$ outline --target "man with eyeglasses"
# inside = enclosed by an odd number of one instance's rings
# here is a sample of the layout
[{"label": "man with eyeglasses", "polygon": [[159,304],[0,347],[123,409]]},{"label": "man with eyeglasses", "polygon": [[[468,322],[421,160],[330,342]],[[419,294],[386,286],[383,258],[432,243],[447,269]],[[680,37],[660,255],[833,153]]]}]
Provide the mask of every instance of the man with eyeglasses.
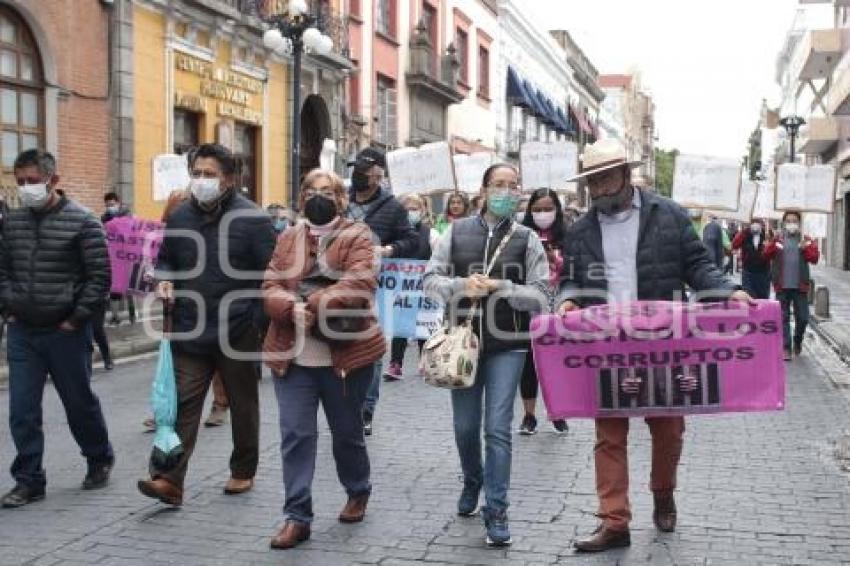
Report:
[{"label": "man with eyeglasses", "polygon": [[14,161],[13,170],[22,207],[9,210],[3,222],[0,244],[0,309],[8,321],[7,354],[9,367],[10,427],[17,453],[10,469],[17,485],[2,498],[2,507],[15,508],[45,497],[46,474],[42,465],[44,446],[42,419],[42,397],[48,373],[62,402],[72,434],[88,464],[88,471],[82,484],[83,490],[106,487],[114,461],[114,457],[100,403],[91,386],[90,344],[92,316],[103,308],[111,280],[105,233],[100,222],[90,211],[61,193],[55,158],[48,152],[32,148],[20,154]]},{"label": "man with eyeglasses", "polygon": [[[419,237],[410,222],[405,208],[384,185],[386,162],[384,153],[375,148],[366,148],[357,155],[353,164],[349,205],[346,216],[352,220],[365,222],[372,231],[376,247],[376,254],[383,258],[406,258],[413,257],[419,245]],[[364,405],[364,428],[367,435],[372,434],[372,422],[379,396],[381,378],[383,374],[383,362],[377,362],[373,380]]]},{"label": "man with eyeglasses", "polygon": [[182,505],[184,479],[196,439],[206,396],[215,372],[219,375],[229,399],[233,440],[229,479],[224,486],[224,494],[242,494],[252,489],[259,458],[259,412],[257,359],[261,337],[266,325],[258,290],[275,245],[275,236],[269,216],[235,189],[236,162],[229,150],[219,144],[203,144],[189,155],[191,197],[177,207],[169,216],[157,263],[158,295],[172,305],[172,342],[178,402],[176,430],[184,450],[176,464],[168,469],[151,460],[150,479],[138,481],[138,489],[144,495],[172,505]]}]

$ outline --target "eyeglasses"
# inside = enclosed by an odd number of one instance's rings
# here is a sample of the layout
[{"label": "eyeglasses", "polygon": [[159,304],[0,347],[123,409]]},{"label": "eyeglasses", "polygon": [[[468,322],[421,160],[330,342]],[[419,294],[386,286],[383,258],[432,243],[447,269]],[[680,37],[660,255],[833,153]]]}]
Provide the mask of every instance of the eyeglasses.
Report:
[{"label": "eyeglasses", "polygon": [[335,199],[336,195],[334,189],[329,186],[325,186],[321,187],[311,187],[304,190],[304,195],[305,199],[310,198],[317,195],[330,199]]}]

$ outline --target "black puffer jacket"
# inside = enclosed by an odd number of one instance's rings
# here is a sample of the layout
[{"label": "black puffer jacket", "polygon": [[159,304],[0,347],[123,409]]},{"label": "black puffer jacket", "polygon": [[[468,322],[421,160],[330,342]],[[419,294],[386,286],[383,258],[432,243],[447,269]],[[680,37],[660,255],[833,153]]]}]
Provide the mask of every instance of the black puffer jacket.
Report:
[{"label": "black puffer jacket", "polygon": [[[219,327],[226,323],[231,341],[253,327],[257,331],[264,332],[262,306],[259,296],[235,298],[233,293],[248,290],[258,290],[275,245],[275,236],[269,215],[246,198],[231,192],[212,213],[204,212],[192,198],[182,204],[169,216],[157,264],[157,279],[172,280],[177,293],[184,292],[197,293],[200,304],[187,296],[176,297],[172,318],[174,332],[191,332],[199,323],[203,324],[198,338],[176,341],[179,348],[190,352],[208,353],[210,348],[219,345]],[[226,320],[220,320],[219,307],[224,299],[235,299],[229,307]],[[219,254],[222,246],[226,246],[227,264],[220,261]],[[189,237],[189,233],[197,234],[203,242],[203,251],[198,249],[199,242]],[[187,273],[199,267],[202,272],[187,279]]]},{"label": "black puffer jacket", "polygon": [[[393,249],[392,258],[411,258],[416,256],[419,243],[419,237],[409,222],[407,210],[388,190],[381,189],[371,202],[369,211],[363,220],[370,228],[373,234],[382,246],[391,245]],[[355,194],[352,190],[350,194],[350,201],[355,203]]]},{"label": "black puffer jacket", "polygon": [[[714,265],[705,247],[698,237],[685,210],[673,201],[644,190],[640,190],[642,202],[640,210],[639,235],[637,251],[637,291],[639,300],[673,300],[684,297],[685,284],[698,291],[717,291],[726,295],[739,288]],[[600,225],[596,213],[592,211],[583,216],[568,229],[559,294],[556,301],[556,306],[569,299],[582,307],[605,302],[601,295],[607,293],[607,279],[604,275],[604,257]]]},{"label": "black puffer jacket", "polygon": [[111,285],[111,275],[105,235],[102,225],[93,213],[77,203],[63,196],[58,204],[46,211],[35,212],[25,207],[9,210],[4,219],[0,244],[0,304],[5,315],[13,315],[19,322],[34,327],[51,328],[66,320],[78,325],[89,319],[93,312],[101,308]]}]

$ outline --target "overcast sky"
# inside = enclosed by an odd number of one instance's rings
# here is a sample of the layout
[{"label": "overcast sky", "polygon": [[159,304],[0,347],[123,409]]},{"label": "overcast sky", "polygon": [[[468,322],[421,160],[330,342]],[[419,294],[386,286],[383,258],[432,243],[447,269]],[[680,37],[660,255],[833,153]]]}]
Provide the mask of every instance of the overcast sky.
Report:
[{"label": "overcast sky", "polygon": [[[651,92],[656,103],[656,124],[660,147],[684,152],[737,158],[744,154],[747,139],[757,123],[762,97],[777,104],[780,96],[774,80],[776,58],[799,7],[798,0],[522,0],[521,4],[544,29],[566,28],[602,74],[624,73],[635,67],[641,68],[644,84]],[[831,25],[831,8],[827,6],[807,7],[807,22]]]}]

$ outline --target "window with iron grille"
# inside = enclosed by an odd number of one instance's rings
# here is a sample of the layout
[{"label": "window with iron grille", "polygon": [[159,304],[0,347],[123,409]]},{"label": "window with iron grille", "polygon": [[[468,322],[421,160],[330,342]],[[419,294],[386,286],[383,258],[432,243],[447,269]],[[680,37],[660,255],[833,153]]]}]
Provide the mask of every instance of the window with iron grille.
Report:
[{"label": "window with iron grille", "polygon": [[387,146],[396,146],[398,137],[397,132],[397,91],[395,87],[395,82],[390,79],[379,76],[377,80],[377,99],[376,103],[377,111],[377,122],[375,125],[375,140]]},{"label": "window with iron grille", "polygon": [[394,0],[376,0],[376,30],[380,33],[390,37],[395,37],[394,12]]}]

